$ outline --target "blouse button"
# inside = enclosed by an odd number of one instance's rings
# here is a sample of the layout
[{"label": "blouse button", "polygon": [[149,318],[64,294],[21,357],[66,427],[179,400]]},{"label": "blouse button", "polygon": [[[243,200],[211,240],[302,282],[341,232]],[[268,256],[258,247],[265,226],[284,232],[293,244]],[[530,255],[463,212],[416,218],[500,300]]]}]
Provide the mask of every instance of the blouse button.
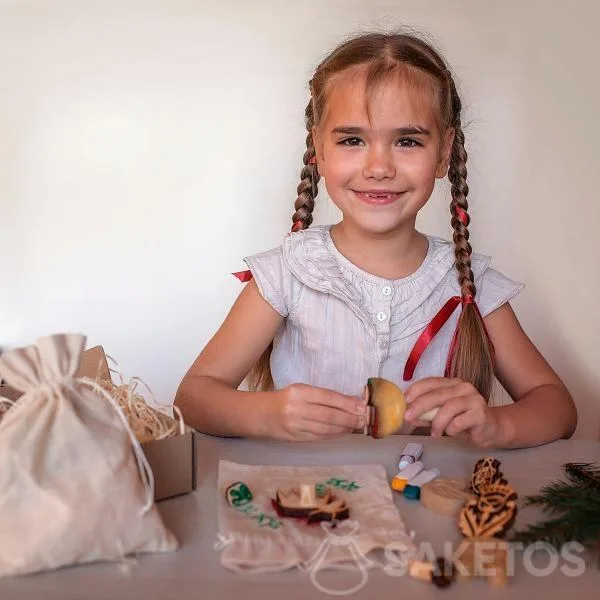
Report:
[{"label": "blouse button", "polygon": [[391,287],[386,285],[387,286],[382,287],[381,291],[384,296],[390,296],[392,292],[392,288]]},{"label": "blouse button", "polygon": [[382,321],[386,320],[387,316],[386,313],[382,312],[378,312],[376,316],[377,320],[381,322]]}]

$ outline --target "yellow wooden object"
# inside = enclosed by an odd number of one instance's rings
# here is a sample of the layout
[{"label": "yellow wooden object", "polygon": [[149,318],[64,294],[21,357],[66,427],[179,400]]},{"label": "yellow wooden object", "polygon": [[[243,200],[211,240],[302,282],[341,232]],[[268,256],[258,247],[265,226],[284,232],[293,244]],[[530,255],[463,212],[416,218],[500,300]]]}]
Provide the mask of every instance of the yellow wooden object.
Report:
[{"label": "yellow wooden object", "polygon": [[367,404],[375,407],[375,421],[372,425],[372,435],[376,438],[382,438],[393,434],[401,427],[406,409],[406,401],[402,390],[395,384],[387,379],[379,378],[369,378],[366,388]]}]

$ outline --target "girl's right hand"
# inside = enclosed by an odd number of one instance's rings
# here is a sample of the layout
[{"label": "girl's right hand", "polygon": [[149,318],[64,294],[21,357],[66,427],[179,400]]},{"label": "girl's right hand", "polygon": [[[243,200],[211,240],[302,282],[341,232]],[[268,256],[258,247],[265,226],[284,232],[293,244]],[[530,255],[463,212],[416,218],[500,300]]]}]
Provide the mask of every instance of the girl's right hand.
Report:
[{"label": "girl's right hand", "polygon": [[357,429],[362,429],[365,423],[366,405],[359,397],[344,395],[332,390],[303,384],[293,384],[273,392],[264,414],[266,434],[272,438],[289,441],[306,441],[342,437]]}]

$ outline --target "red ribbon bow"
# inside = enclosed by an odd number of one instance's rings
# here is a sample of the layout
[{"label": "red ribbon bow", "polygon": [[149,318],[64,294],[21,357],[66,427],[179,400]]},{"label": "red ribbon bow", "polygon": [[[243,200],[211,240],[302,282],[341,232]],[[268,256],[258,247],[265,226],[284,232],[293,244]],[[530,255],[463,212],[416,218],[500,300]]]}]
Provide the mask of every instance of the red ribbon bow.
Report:
[{"label": "red ribbon bow", "polygon": [[233,272],[235,273],[231,273],[242,282],[244,283],[250,281],[253,277],[253,276],[250,270],[245,270],[247,271]]},{"label": "red ribbon bow", "polygon": [[[244,271],[237,272],[231,273],[243,283],[250,281],[254,277],[249,269]],[[299,220],[294,222],[291,231],[294,232],[299,231],[302,227],[302,221]]]},{"label": "red ribbon bow", "polygon": [[[463,307],[468,304],[473,304],[478,316],[481,321],[489,343],[492,344],[480,312],[473,296],[467,296],[463,298],[460,296],[453,296],[446,303],[434,317],[421,334],[415,344],[407,360],[404,371],[403,378],[405,382],[412,379],[416,367],[422,355],[426,348],[450,317],[458,305],[462,304]],[[451,362],[456,350],[458,326],[454,333],[450,347],[444,373],[445,377],[449,377]]]}]

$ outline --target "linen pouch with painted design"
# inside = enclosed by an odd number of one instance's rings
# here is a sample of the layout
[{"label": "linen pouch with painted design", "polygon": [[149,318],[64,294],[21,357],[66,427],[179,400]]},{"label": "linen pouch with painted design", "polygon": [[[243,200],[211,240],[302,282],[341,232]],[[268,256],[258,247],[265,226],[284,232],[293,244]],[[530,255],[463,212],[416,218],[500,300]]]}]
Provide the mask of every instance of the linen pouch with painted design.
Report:
[{"label": "linen pouch with painted design", "polygon": [[[407,559],[416,548],[394,503],[385,468],[380,465],[313,466],[255,466],[220,460],[218,475],[218,518],[222,565],[230,570],[248,572],[273,572],[295,567],[314,573],[320,569],[332,567],[363,572],[367,569],[386,566],[385,550],[395,554],[396,561]],[[329,487],[337,499],[344,499],[349,510],[348,521],[338,521],[333,529],[328,523],[307,524],[304,520],[278,516],[272,502],[278,488],[289,488],[297,483],[308,483],[317,487]],[[243,484],[233,502],[228,502],[225,495],[228,488],[238,482]]]}]

